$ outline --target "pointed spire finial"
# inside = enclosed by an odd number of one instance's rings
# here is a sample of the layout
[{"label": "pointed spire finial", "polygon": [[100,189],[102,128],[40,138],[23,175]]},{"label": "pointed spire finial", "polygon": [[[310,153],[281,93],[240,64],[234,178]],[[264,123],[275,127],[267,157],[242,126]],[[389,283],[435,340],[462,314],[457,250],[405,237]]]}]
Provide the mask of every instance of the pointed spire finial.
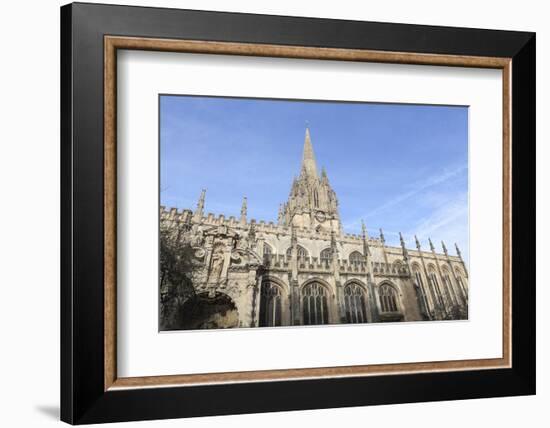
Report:
[{"label": "pointed spire finial", "polygon": [[384,243],[385,245],[385,239],[382,228],[379,229],[380,233],[380,239],[383,245]]},{"label": "pointed spire finial", "polygon": [[201,192],[194,215],[197,218],[202,218],[202,217],[204,213],[205,199],[206,189],[202,189]]},{"label": "pointed spire finial", "polygon": [[456,252],[459,258],[462,259],[461,251],[460,250],[457,244],[455,242],[455,246]]},{"label": "pointed spire finial", "polygon": [[401,232],[399,232],[400,243],[402,248],[403,256],[405,261],[408,260],[408,252],[405,245],[405,241],[404,240]]},{"label": "pointed spire finial", "polygon": [[312,146],[309,127],[306,127],[305,138],[303,150],[303,155],[301,171],[307,176],[314,178],[318,178],[316,161]]},{"label": "pointed spire finial", "polygon": [[430,247],[430,248],[432,252],[435,251],[435,248],[431,240],[431,238],[428,238],[429,243]]},{"label": "pointed spire finial", "polygon": [[243,198],[241,210],[241,219],[240,217],[241,223],[246,223],[247,219],[247,198],[245,195]]},{"label": "pointed spire finial", "polygon": [[363,220],[361,220],[362,231],[363,245],[364,255],[366,256],[370,255],[370,249],[368,243],[368,238],[369,240],[367,229],[365,224]]},{"label": "pointed spire finial", "polygon": [[416,247],[420,252],[421,248],[421,245],[416,235],[414,236],[415,238]]},{"label": "pointed spire finial", "polygon": [[441,242],[443,251],[446,256],[448,256],[448,252],[444,242],[443,239]]}]

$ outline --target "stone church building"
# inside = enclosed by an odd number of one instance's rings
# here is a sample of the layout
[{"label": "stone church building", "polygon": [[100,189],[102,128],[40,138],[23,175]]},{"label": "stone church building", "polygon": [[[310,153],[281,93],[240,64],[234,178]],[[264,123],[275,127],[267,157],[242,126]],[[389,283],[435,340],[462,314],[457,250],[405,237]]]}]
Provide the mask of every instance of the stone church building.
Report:
[{"label": "stone church building", "polygon": [[[416,249],[408,249],[400,233],[400,246],[387,246],[382,229],[378,238],[369,236],[363,223],[361,235],[348,234],[342,229],[337,196],[332,188],[325,170],[318,171],[309,130],[306,130],[301,171],[292,184],[288,200],[280,206],[277,224],[247,218],[247,199],[243,199],[240,218],[205,213],[205,189],[201,193],[195,210],[160,209],[160,230],[175,239],[188,243],[192,247],[195,266],[192,276],[196,305],[201,306],[182,328],[272,327],[279,326],[466,319],[468,315],[468,272],[456,244],[456,255],[451,255],[442,241],[442,252],[437,252],[430,239],[430,249],[423,250],[415,236]],[[166,284],[160,284],[161,301]]]}]

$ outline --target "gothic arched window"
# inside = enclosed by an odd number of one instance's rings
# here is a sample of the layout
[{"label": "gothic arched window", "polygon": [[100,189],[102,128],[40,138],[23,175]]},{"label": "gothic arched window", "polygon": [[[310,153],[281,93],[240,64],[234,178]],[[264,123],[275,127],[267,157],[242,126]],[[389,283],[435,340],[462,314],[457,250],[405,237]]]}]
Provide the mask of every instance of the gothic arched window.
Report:
[{"label": "gothic arched window", "polygon": [[392,265],[392,273],[396,274],[400,274],[402,269],[402,263],[398,260],[396,260]]},{"label": "gothic arched window", "polygon": [[435,294],[440,305],[444,305],[443,297],[441,291],[441,290],[434,267],[431,264],[428,269],[428,271],[429,281],[430,281]]},{"label": "gothic arched window", "polygon": [[322,250],[320,254],[320,259],[321,263],[326,264],[330,264],[330,263],[332,259],[332,252],[331,248],[327,248],[323,250]]},{"label": "gothic arched window", "polygon": [[276,284],[272,282],[264,282],[262,285],[261,301],[260,306],[260,319],[259,317],[260,326],[265,327],[282,326],[282,295],[281,288]]},{"label": "gothic arched window", "polygon": [[443,273],[443,281],[446,288],[451,295],[454,295],[454,291],[450,277],[450,275],[447,269],[443,268],[442,275]]},{"label": "gothic arched window", "polygon": [[329,320],[328,307],[328,293],[326,288],[318,282],[312,282],[303,287],[302,292],[302,303],[303,325],[311,325],[328,324]]},{"label": "gothic arched window", "polygon": [[[303,247],[299,245],[297,247],[297,253],[299,261],[301,258],[302,260],[308,257],[308,253],[306,249]],[[289,247],[287,250],[286,254],[288,258],[290,258],[292,253],[292,247]]]},{"label": "gothic arched window", "polygon": [[464,281],[460,271],[458,269],[454,271],[456,276],[457,282],[464,295],[467,295],[467,293]]},{"label": "gothic arched window", "polygon": [[380,285],[379,291],[381,311],[384,312],[394,312],[398,311],[397,297],[397,293],[395,289],[391,285],[387,284]]},{"label": "gothic arched window", "polygon": [[346,319],[348,323],[362,323],[367,322],[366,311],[366,302],[364,289],[359,285],[355,283],[352,283],[345,286],[344,291],[344,303],[346,315]]},{"label": "gothic arched window", "polygon": [[350,254],[349,258],[349,262],[352,264],[358,264],[364,261],[364,258],[362,254],[358,251],[354,251]]},{"label": "gothic arched window", "polygon": [[263,255],[264,261],[269,262],[271,259],[272,253],[272,249],[270,245],[264,242],[263,251]]},{"label": "gothic arched window", "polygon": [[415,266],[413,266],[413,271],[417,286],[424,290],[424,285],[421,273],[419,269]]}]

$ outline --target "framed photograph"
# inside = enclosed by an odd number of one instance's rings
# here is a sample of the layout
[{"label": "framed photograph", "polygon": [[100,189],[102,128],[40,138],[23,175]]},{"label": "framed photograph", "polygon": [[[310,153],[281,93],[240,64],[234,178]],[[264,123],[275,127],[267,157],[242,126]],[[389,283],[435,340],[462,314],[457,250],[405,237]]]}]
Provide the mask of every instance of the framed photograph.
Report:
[{"label": "framed photograph", "polygon": [[62,159],[61,420],[75,424],[535,394],[535,37],[532,33],[76,3],[61,7],[61,153]]}]

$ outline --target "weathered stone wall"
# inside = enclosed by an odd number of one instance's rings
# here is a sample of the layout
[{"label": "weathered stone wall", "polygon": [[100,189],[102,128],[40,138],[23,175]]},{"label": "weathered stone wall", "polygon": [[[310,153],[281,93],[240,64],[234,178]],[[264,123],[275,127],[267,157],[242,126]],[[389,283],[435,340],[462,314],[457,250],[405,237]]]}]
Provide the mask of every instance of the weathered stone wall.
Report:
[{"label": "weathered stone wall", "polygon": [[[290,228],[262,222],[257,223],[210,215],[197,217],[189,210],[180,211],[160,209],[161,229],[170,230],[172,234],[191,243],[203,270],[195,276],[197,293],[214,296],[217,292],[227,295],[235,305],[238,313],[238,327],[258,327],[263,284],[273,282],[281,288],[282,325],[301,324],[300,317],[302,301],[300,294],[304,286],[312,282],[318,282],[328,289],[329,323],[343,323],[343,289],[350,283],[358,284],[364,291],[369,305],[368,321],[408,321],[463,318],[467,316],[467,273],[460,257],[437,253],[433,251],[406,250],[406,257],[402,248],[387,246],[381,240],[353,235],[318,232],[302,228]],[[386,283],[397,291],[398,311],[385,318],[380,301],[380,287]],[[321,252],[333,248],[337,251],[334,260],[321,260]],[[299,246],[306,251],[301,257],[288,250]],[[434,272],[439,287],[432,286],[430,276]],[[364,257],[358,262],[349,260],[352,255]],[[416,274],[418,270],[422,284],[418,283]],[[365,259],[365,248],[368,252]]]}]

